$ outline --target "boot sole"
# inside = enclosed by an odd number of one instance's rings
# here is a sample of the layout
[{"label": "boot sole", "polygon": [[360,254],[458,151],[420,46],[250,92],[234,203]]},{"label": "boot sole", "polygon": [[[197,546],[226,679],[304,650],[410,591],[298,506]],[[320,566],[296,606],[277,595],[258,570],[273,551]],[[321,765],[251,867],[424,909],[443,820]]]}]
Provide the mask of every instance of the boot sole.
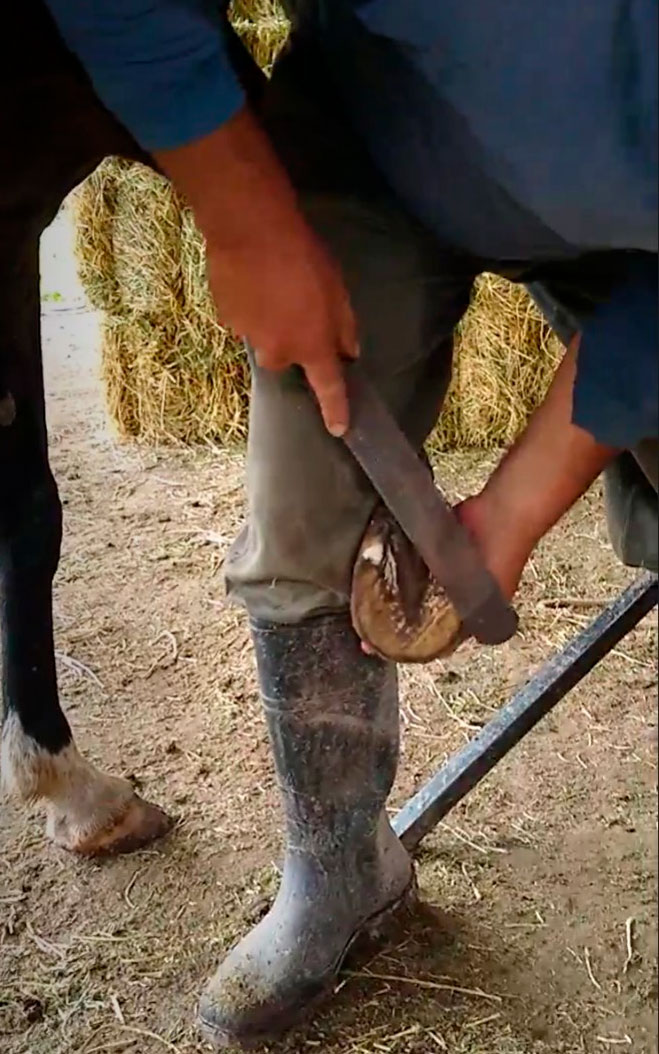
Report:
[{"label": "boot sole", "polygon": [[415,872],[402,894],[360,925],[351,936],[335,965],[327,976],[317,994],[305,1004],[265,1030],[247,1036],[225,1032],[198,1016],[197,1027],[203,1039],[217,1049],[230,1048],[237,1048],[244,1051],[250,1051],[260,1047],[300,1024],[321,1004],[331,995],[334,985],[348,954],[359,938],[367,936],[376,941],[385,936],[392,918],[404,907],[412,910],[418,902],[418,886]]}]

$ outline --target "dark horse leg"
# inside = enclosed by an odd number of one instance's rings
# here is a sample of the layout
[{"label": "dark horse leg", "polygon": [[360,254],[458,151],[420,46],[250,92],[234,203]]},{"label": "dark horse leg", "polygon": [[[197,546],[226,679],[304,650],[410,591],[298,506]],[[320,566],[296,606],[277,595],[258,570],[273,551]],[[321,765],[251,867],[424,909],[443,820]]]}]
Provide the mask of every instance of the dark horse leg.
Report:
[{"label": "dark horse leg", "polygon": [[128,781],[100,773],[78,753],[59,702],[55,666],[52,613],[52,580],[60,558],[61,507],[48,459],[40,342],[39,237],[65,197],[106,155],[119,154],[147,161],[125,131],[99,103],[84,72],[63,45],[40,0],[25,0],[11,8],[0,49],[0,141],[3,157],[0,173],[0,635],[2,647],[3,720],[0,757],[3,788],[25,801],[43,800],[47,811],[47,832],[58,844],[81,853],[118,852],[135,848],[162,834],[171,824],[163,812],[137,797]]}]

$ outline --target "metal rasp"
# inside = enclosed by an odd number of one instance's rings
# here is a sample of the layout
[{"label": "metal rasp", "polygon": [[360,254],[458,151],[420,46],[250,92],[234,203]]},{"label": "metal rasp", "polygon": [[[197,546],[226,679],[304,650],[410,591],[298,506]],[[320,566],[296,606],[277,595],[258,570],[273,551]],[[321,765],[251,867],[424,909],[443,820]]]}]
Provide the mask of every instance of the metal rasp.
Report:
[{"label": "metal rasp", "polygon": [[350,428],[343,438],[348,447],[438,583],[442,586],[461,619],[467,632],[484,644],[499,644],[509,639],[517,631],[517,616],[502,594],[495,580],[485,566],[475,544],[432,479],[432,475],[411,446],[388,409],[363,375],[357,363],[346,368],[346,381],[350,406]]}]

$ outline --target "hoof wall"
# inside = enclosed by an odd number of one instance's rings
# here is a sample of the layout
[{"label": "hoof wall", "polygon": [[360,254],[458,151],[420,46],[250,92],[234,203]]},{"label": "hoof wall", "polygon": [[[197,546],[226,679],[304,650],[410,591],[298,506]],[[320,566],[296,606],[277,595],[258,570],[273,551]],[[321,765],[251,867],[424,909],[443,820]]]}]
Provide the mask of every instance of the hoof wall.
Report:
[{"label": "hoof wall", "polygon": [[162,809],[143,800],[138,795],[133,795],[123,813],[111,823],[92,833],[81,834],[71,830],[65,822],[58,823],[53,835],[54,842],[67,850],[86,857],[126,854],[142,848],[167,834],[171,829],[174,822]]}]

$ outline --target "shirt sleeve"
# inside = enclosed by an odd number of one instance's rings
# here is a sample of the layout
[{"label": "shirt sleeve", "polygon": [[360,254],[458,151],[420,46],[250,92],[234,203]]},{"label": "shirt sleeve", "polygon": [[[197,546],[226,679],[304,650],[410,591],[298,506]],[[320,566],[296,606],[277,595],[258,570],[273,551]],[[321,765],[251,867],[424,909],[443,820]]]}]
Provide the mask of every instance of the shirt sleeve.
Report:
[{"label": "shirt sleeve", "polygon": [[622,449],[632,449],[642,440],[659,436],[659,330],[657,292],[659,277],[657,255],[630,254],[626,277],[609,298],[583,323],[574,396],[574,422],[594,435],[599,442]]},{"label": "shirt sleeve", "polygon": [[100,98],[147,151],[176,148],[212,132],[236,113],[244,102],[240,86],[232,70],[225,45],[219,5],[202,0],[47,0],[48,6],[68,47],[75,53],[86,69]]}]

